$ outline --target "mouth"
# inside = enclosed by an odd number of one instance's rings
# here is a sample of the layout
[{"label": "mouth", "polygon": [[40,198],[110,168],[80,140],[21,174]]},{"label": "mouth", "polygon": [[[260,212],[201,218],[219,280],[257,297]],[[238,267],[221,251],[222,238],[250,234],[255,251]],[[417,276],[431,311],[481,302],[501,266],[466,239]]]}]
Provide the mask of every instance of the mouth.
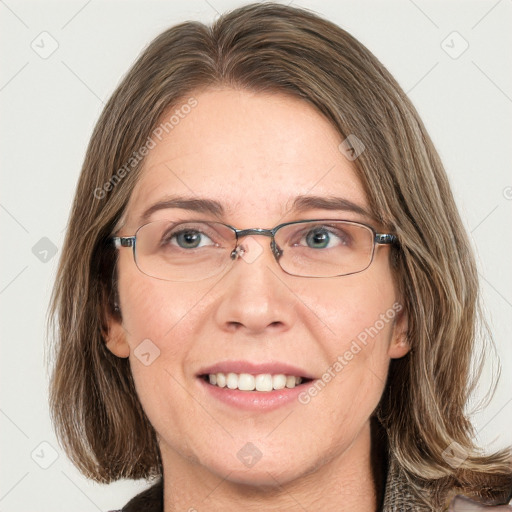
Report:
[{"label": "mouth", "polygon": [[292,365],[285,361],[271,361],[225,360],[200,369],[196,374],[197,381],[204,394],[205,399],[226,405],[237,412],[241,410],[257,412],[269,412],[285,406],[290,406],[297,402],[299,396],[316,377],[303,367]]},{"label": "mouth", "polygon": [[308,383],[312,381],[312,379],[304,376],[288,375],[281,373],[275,374],[265,373],[253,374],[249,373],[219,372],[198,375],[208,384],[215,387],[248,392],[255,391],[265,393],[275,391],[295,388]]}]

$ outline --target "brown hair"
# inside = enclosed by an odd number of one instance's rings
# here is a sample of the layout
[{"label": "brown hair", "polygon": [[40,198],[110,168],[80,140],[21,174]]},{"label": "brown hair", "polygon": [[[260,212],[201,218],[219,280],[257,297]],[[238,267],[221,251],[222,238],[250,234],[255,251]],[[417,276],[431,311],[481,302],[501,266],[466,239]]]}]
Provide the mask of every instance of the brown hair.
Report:
[{"label": "brown hair", "polygon": [[[114,92],[101,115],[88,146],[68,226],[51,307],[52,325],[57,326],[50,402],[55,428],[69,456],[85,475],[100,482],[162,474],[162,468],[156,436],[138,400],[127,359],[116,358],[105,346],[105,315],[115,315],[112,305],[115,251],[106,241],[120,220],[144,162],[135,158],[165,113],[209,85],[291,94],[312,104],[329,119],[343,137],[354,134],[367,148],[354,162],[377,220],[398,235],[400,246],[392,258],[408,319],[408,338],[412,348],[408,355],[391,363],[388,383],[376,414],[387,432],[389,450],[405,475],[429,504],[444,503],[453,490],[484,497],[505,496],[512,485],[511,468],[505,451],[490,456],[480,455],[472,441],[472,425],[463,411],[472,388],[471,359],[477,337],[478,285],[474,259],[440,159],[414,107],[391,75],[364,46],[339,27],[306,10],[271,3],[248,5],[222,16],[210,27],[190,21],[166,30],[148,46]],[[453,442],[468,456],[457,469],[451,466],[442,455]],[[482,481],[490,482],[490,475],[495,475],[492,489],[482,490]]]}]

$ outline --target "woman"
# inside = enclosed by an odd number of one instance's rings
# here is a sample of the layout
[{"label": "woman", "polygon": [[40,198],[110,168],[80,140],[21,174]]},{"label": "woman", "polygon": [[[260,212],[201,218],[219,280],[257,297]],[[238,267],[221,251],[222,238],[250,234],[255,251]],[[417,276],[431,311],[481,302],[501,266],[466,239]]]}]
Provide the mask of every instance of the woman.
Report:
[{"label": "woman", "polygon": [[441,162],[415,110],[393,78],[368,50],[342,29],[304,10],[273,4],[251,4],[220,17],[211,28],[191,21],[167,30],[151,43],[109,100],[91,138],[74,203],[52,304],[59,327],[50,401],[56,429],[71,459],[84,474],[104,484],[122,478],[157,478],[155,484],[122,510],[362,510],[447,510],[469,510],[465,496],[483,505],[505,506],[512,494],[512,470],[508,451],[483,456],[472,442],[472,426],[463,411],[471,388],[470,366],[478,312],[476,267]]}]

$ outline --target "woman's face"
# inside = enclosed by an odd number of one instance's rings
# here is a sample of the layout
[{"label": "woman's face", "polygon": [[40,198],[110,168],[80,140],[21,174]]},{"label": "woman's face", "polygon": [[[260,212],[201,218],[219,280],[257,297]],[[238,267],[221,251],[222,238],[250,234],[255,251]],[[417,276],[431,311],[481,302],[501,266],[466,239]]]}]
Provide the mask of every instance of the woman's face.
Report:
[{"label": "woman's face", "polygon": [[[130,249],[119,250],[119,297],[123,323],[110,320],[109,349],[120,357],[129,357],[138,396],[158,435],[165,468],[182,472],[192,471],[252,484],[283,484],[311,472],[369,454],[369,419],[383,392],[390,358],[402,357],[408,350],[403,338],[405,315],[398,314],[400,301],[389,262],[389,247],[379,245],[371,266],[363,272],[343,277],[313,278],[290,276],[281,270],[269,247],[269,237],[254,235],[244,241],[251,257],[236,259],[227,272],[196,282],[170,282],[149,277],[137,269]],[[128,237],[147,221],[166,219],[221,221],[239,228],[270,228],[287,221],[330,218],[358,221],[380,228],[371,217],[367,200],[351,161],[337,148],[343,139],[315,109],[303,101],[286,96],[220,89],[196,94],[197,105],[175,123],[149,153],[127,208],[126,222],[119,234]],[[313,379],[294,388],[271,391],[244,391],[210,384],[203,377],[205,373],[263,374],[262,383],[279,374]],[[218,203],[224,212],[198,211],[174,207],[154,209],[147,220],[142,217],[151,206],[170,199],[207,199]],[[295,208],[297,197],[342,198],[336,209],[316,201],[303,201]],[[275,377],[276,388],[283,378]],[[362,210],[347,208],[352,203]]]}]

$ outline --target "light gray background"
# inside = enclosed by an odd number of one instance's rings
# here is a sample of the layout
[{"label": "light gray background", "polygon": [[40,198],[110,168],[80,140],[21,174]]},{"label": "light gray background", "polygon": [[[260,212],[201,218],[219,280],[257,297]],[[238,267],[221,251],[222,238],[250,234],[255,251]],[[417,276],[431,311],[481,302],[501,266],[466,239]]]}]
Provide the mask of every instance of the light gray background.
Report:
[{"label": "light gray background", "polygon": [[[211,22],[218,14],[246,2],[222,0],[168,1],[38,1],[0,0],[0,31],[2,59],[0,83],[2,173],[0,194],[1,252],[0,298],[2,310],[0,423],[1,435],[0,511],[102,511],[118,507],[146,485],[142,482],[120,482],[107,487],[88,482],[66,459],[52,431],[47,408],[47,373],[44,366],[45,315],[72,198],[88,139],[104,103],[144,46],[155,36],[170,25],[189,19]],[[463,218],[477,250],[485,300],[493,328],[503,372],[495,397],[486,410],[475,416],[480,443],[492,449],[512,443],[512,348],[510,343],[512,303],[511,239],[512,179],[510,168],[512,89],[509,54],[512,43],[512,1],[452,1],[403,0],[391,1],[294,1],[295,5],[311,8],[351,32],[380,58],[409,94],[423,118],[445,163]],[[50,245],[43,237],[47,237],[58,251],[53,257]],[[56,52],[43,57],[57,43]],[[470,47],[460,55],[466,40]]]}]

